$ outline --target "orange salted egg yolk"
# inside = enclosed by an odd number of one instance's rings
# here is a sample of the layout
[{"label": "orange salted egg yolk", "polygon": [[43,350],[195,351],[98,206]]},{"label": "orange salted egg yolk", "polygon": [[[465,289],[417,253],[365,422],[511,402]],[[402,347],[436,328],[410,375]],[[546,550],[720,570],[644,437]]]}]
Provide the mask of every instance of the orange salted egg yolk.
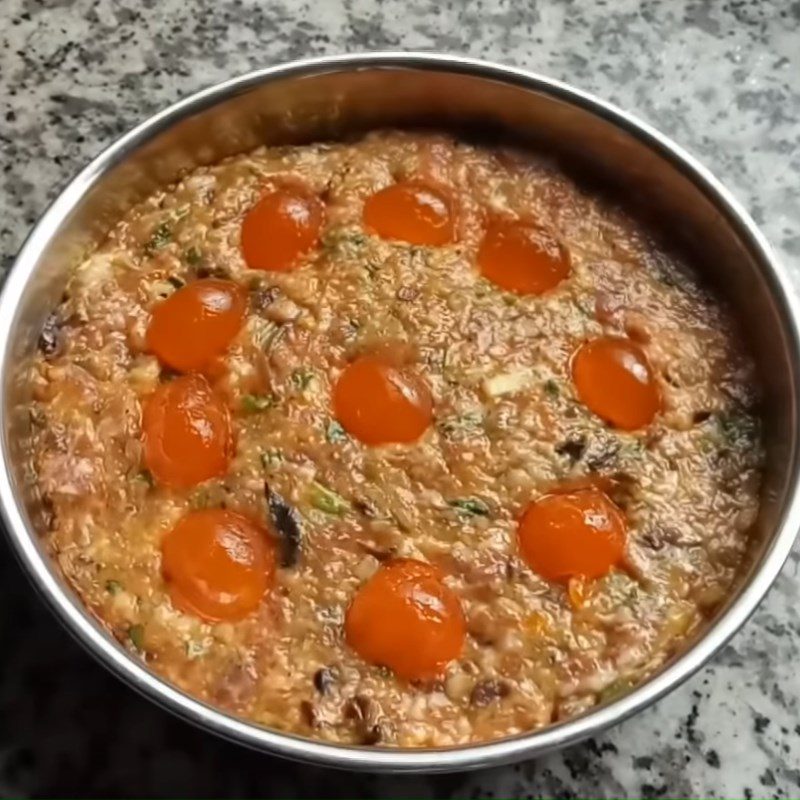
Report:
[{"label": "orange salted egg yolk", "polygon": [[175,607],[211,622],[239,620],[256,610],[272,582],[275,569],[274,547],[266,530],[253,520],[233,511],[222,509],[207,509],[191,512],[182,518],[164,537],[161,545],[163,574]]},{"label": "orange salted egg yolk", "polygon": [[242,326],[246,314],[247,296],[244,289],[232,281],[213,279],[203,279],[189,283],[155,306],[146,335],[147,347],[161,362],[178,371],[185,372],[199,370],[225,351]]},{"label": "orange salted egg yolk", "polygon": [[241,248],[244,259],[250,269],[277,271],[289,271],[299,266],[301,256],[314,249],[318,243],[325,218],[324,206],[319,198],[299,188],[283,187],[268,192],[245,215],[241,230]]},{"label": "orange salted egg yolk", "polygon": [[226,473],[233,450],[233,437],[230,417],[227,407],[213,391],[205,378],[199,375],[185,375],[162,385],[146,400],[142,421],[145,464],[158,482],[177,488],[188,488],[208,479]]},{"label": "orange salted egg yolk", "polygon": [[419,181],[407,181],[394,184],[370,196],[364,204],[363,215],[365,226],[381,238],[400,240],[411,244],[432,246],[443,245],[453,241],[455,237],[454,217],[448,197],[440,190]]},{"label": "orange salted egg yolk", "polygon": [[429,387],[422,377],[408,367],[396,366],[378,356],[362,356],[348,365],[340,376],[333,389],[333,405],[336,418],[349,433],[366,444],[375,445],[394,443],[409,443],[417,440],[432,423],[433,403]]},{"label": "orange salted egg yolk", "polygon": [[460,655],[464,643],[466,628],[465,620],[457,595],[445,585],[441,571],[431,564],[411,559],[398,559],[386,563],[357,591],[346,613],[345,634],[348,645],[365,661],[390,668],[399,677],[406,680],[428,680],[440,676],[448,663]]},{"label": "orange salted egg yolk", "polygon": [[477,255],[478,268],[485,277],[502,288],[520,294],[541,294],[553,288],[568,276],[570,271],[570,262],[568,254],[561,244],[545,230],[525,222],[500,220],[492,223],[486,231]]},{"label": "orange salted egg yolk", "polygon": [[660,395],[653,371],[644,352],[636,343],[620,337],[604,336],[586,342],[574,353],[571,363],[572,376],[580,400],[592,411],[611,425],[624,430],[634,430],[648,425],[659,411],[661,407]]},{"label": "orange salted egg yolk", "polygon": [[522,515],[518,529],[518,540],[521,556],[532,569],[547,580],[567,582],[569,578],[579,576],[590,579],[601,577],[622,559],[624,552],[626,525],[622,512],[602,491],[590,488],[572,492],[547,495],[530,504]]}]

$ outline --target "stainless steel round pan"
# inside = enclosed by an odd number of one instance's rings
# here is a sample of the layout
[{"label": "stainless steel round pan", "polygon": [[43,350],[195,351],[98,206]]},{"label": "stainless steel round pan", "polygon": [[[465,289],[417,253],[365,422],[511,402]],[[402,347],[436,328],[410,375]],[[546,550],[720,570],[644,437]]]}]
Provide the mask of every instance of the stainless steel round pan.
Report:
[{"label": "stainless steel round pan", "polygon": [[[144,696],[203,728],[253,748],[296,759],[345,768],[406,772],[453,770],[489,766],[535,756],[590,736],[652,703],[697,670],[742,625],[769,588],[789,553],[800,519],[798,500],[798,389],[800,385],[799,310],[785,275],[750,217],[708,171],[664,135],[613,106],[559,82],[516,69],[465,58],[417,53],[377,53],[316,59],[262,69],[199,92],[148,119],[105,150],[67,186],[38,222],[19,254],[0,297],[0,377],[2,381],[2,441],[0,445],[0,505],[9,539],[27,574],[55,614],[94,656]],[[554,153],[564,165],[590,171],[636,209],[657,220],[677,244],[690,250],[707,278],[738,312],[764,381],[768,460],[761,508],[749,562],[729,600],[691,644],[648,681],[617,701],[543,730],[498,741],[449,749],[409,750],[336,746],[258,727],[195,700],[162,680],[129,654],[89,615],[43,552],[37,533],[37,510],[24,469],[25,399],[24,364],[33,352],[44,317],[57,301],[70,268],[134,202],[186,170],[262,144],[295,143],[347,135],[367,128],[428,124],[486,137],[508,136]]]}]

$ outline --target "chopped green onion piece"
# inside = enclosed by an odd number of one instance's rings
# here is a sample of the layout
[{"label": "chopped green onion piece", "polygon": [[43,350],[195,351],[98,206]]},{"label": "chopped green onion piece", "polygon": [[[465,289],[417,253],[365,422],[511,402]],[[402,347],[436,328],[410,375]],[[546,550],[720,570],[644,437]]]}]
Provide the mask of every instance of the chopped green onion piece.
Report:
[{"label": "chopped green onion piece", "polygon": [[262,465],[265,469],[269,469],[273,468],[284,461],[284,457],[280,450],[276,449],[271,449],[261,453],[260,457]]},{"label": "chopped green onion piece", "polygon": [[327,249],[332,249],[352,247],[361,247],[367,241],[367,237],[361,232],[354,232],[345,228],[336,228],[328,230],[323,236],[322,241],[323,247]]},{"label": "chopped green onion piece", "polygon": [[112,595],[116,595],[123,590],[123,586],[121,582],[113,579],[106,580],[105,587],[106,591]]},{"label": "chopped green onion piece", "polygon": [[348,437],[346,431],[338,421],[332,418],[328,424],[326,431],[326,437],[329,443],[339,443],[347,441]]},{"label": "chopped green onion piece", "polygon": [[451,439],[466,438],[469,434],[478,432],[482,426],[484,417],[482,411],[471,411],[463,414],[447,417],[437,422],[437,428],[440,433],[446,437]]},{"label": "chopped green onion piece", "polygon": [[462,513],[474,516],[488,516],[490,512],[488,505],[483,501],[477,498],[464,498],[448,501],[449,505]]},{"label": "chopped green onion piece", "polygon": [[622,677],[614,681],[599,693],[599,699],[601,703],[609,702],[618,698],[628,693],[637,683],[631,678]]},{"label": "chopped green onion piece", "polygon": [[150,238],[144,247],[145,252],[149,255],[166,246],[172,240],[172,232],[169,224],[165,222],[161,222],[155,229]]},{"label": "chopped green onion piece", "polygon": [[310,501],[313,506],[322,512],[333,515],[340,516],[349,510],[350,506],[349,502],[339,495],[316,481],[311,483],[310,492]]},{"label": "chopped green onion piece", "polygon": [[209,647],[203,642],[196,642],[191,640],[186,642],[186,653],[188,658],[193,660],[194,659],[205,654]]},{"label": "chopped green onion piece", "polygon": [[723,442],[730,447],[751,447],[758,436],[758,424],[755,418],[740,411],[732,411],[730,412],[723,412],[716,415],[716,423]]},{"label": "chopped green onion piece", "polygon": [[136,624],[129,627],[128,634],[129,638],[134,647],[141,652],[144,650],[144,626],[140,624]]},{"label": "chopped green onion piece", "polygon": [[241,407],[244,412],[249,413],[257,413],[272,408],[277,404],[277,398],[273,395],[244,395],[241,399]]}]

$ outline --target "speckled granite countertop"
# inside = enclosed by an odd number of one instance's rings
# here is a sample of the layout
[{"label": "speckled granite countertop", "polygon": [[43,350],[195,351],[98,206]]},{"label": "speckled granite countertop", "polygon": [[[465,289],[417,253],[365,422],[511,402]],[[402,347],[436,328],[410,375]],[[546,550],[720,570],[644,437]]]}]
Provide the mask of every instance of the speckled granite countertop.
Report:
[{"label": "speckled granite countertop", "polygon": [[[648,120],[699,156],[743,200],[800,282],[800,3],[787,0],[605,0],[589,1],[328,0],[314,3],[266,0],[3,0],[0,28],[0,242],[4,268],[56,188],[110,140],[161,107],[197,89],[252,68],[312,54],[395,48],[451,51],[508,62],[560,78],[605,97]],[[11,796],[222,796],[325,797],[604,796],[799,797],[800,791],[800,615],[798,599],[800,556],[795,554],[760,611],[709,666],[668,698],[607,734],[561,753],[511,768],[431,778],[365,777],[295,766],[242,750],[192,729],[144,701],[109,676],[74,643],[40,605],[2,543],[0,547],[0,654],[0,793]]]}]

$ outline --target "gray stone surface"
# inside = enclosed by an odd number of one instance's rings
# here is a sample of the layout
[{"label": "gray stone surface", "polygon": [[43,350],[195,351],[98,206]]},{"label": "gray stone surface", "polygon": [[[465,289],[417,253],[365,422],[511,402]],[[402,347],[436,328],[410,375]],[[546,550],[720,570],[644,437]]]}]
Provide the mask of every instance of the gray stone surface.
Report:
[{"label": "gray stone surface", "polygon": [[[323,0],[312,3],[239,0],[0,0],[0,252],[7,267],[31,224],[60,185],[92,155],[133,124],[191,91],[252,68],[312,54],[394,48],[453,51],[508,62],[561,78],[615,102],[656,125],[706,162],[746,204],[800,281],[800,2],[765,0],[545,1]],[[800,616],[798,612],[798,555],[793,557],[759,613],[707,668],[656,706],[586,745],[512,768],[432,778],[363,777],[299,767],[241,750],[191,729],[142,700],[111,678],[65,635],[35,599],[4,546],[0,546],[0,793],[15,795],[375,797],[602,796],[800,797]]]}]

